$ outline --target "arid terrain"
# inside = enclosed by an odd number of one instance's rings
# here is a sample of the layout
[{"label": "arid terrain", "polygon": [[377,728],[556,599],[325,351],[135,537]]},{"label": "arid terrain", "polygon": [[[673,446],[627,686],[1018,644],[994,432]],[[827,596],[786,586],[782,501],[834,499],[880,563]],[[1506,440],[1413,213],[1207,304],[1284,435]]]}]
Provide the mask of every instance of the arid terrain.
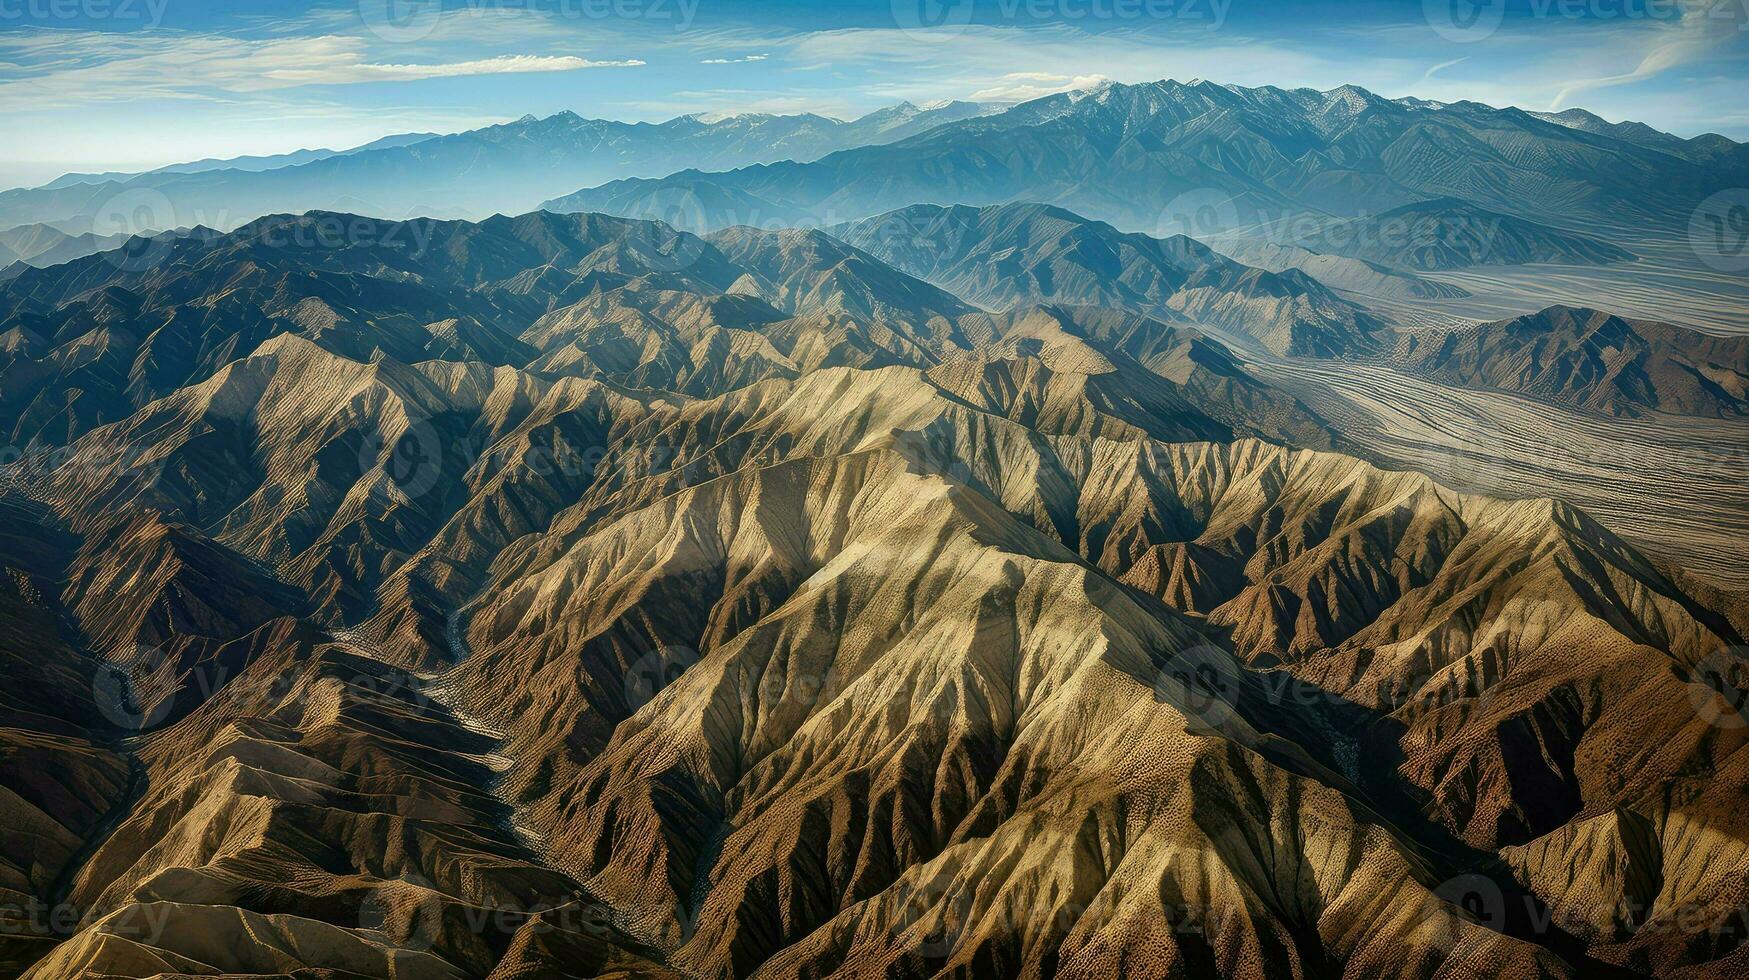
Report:
[{"label": "arid terrain", "polygon": [[[637,216],[673,177],[577,191],[568,207],[467,221],[310,211],[144,236],[56,263],[12,266],[0,295],[0,818],[0,975],[28,977],[548,978],[1735,977],[1749,975],[1749,328],[1741,276],[1670,272],[1687,290],[1640,271],[1683,268],[1668,223],[1630,241],[1515,202],[1511,187],[1607,209],[1653,175],[1670,201],[1694,198],[1743,171],[1743,154],[1705,160],[1474,103],[1439,111],[1379,96],[1161,83],[1008,107],[948,106],[809,135],[822,160],[702,173],[747,155],[716,135],[690,178],[717,203],[690,229]],[[1292,241],[1136,229],[1124,187],[1197,157],[1216,125],[1249,134],[1221,178],[1269,204],[1319,210],[1329,222]],[[959,161],[1022,140],[1049,170],[955,170],[959,202],[870,176],[881,159]],[[856,221],[771,228],[720,219],[745,195],[784,192],[783,207],[864,207]],[[1317,248],[1339,221],[1441,229],[1414,255]],[[1367,183],[1280,169],[1271,155],[1313,133]],[[1443,125],[1499,152],[1456,177],[1432,155]],[[219,170],[197,182],[259,196],[312,178]],[[1554,145],[1596,169],[1558,179],[1535,169]],[[64,189],[15,195],[14,208],[61,206]],[[351,156],[308,162],[344,177]]]}]

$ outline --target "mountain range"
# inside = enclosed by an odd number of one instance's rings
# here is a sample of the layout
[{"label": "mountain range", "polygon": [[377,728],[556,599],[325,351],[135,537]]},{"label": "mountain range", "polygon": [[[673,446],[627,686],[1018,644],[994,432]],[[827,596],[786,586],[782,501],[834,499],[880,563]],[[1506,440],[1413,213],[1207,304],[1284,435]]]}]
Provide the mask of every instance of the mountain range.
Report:
[{"label": "mountain range", "polygon": [[1229,344],[1406,366],[1449,381],[1617,412],[1739,412],[1742,346],[1566,308],[1433,338],[1383,322],[1302,274],[1252,270],[1185,238],[1153,239],[1047,206],[919,207],[826,231],[732,228],[701,237],[652,222],[581,213],[402,223],[333,213],[265,217],[229,233],[140,240],[143,262],[98,255],[20,274],[0,288],[0,406],[17,452],[4,469],[5,577],[6,669],[38,694],[4,700],[6,817],[47,844],[0,853],[11,905],[75,908],[55,929],[12,921],[1,954],[22,975],[651,976],[1068,975],[1731,976],[1740,971],[1742,729],[1730,722],[1749,605],[1556,500],[1473,496],[1359,459],[1343,425],[1258,374]]},{"label": "mountain range", "polygon": [[[588,119],[567,111],[540,120],[530,115],[513,122],[455,134],[404,134],[342,152],[324,151],[173,166],[142,174],[70,175],[43,187],[0,191],[0,228],[46,222],[70,233],[130,231],[159,231],[198,224],[226,231],[266,214],[312,210],[346,210],[383,217],[476,217],[525,211],[544,199],[583,185],[630,176],[657,176],[670,172],[676,159],[693,166],[734,167],[757,162],[813,158],[845,147],[899,140],[939,124],[990,112],[992,107],[976,103],[946,102],[920,107],[905,102],[847,122],[818,115],[733,114],[683,116],[657,124]],[[110,228],[117,200],[145,213],[124,229]]]},{"label": "mountain range", "polygon": [[[1749,974],[1749,585],[1739,566],[1749,522],[1749,336],[1540,297],[1536,283],[1629,280],[1650,305],[1701,279],[1728,306],[1734,283],[1681,245],[1695,202],[1749,178],[1742,145],[1597,118],[1331,91],[1162,83],[1098,86],[1009,106],[907,104],[847,122],[816,116],[689,116],[652,126],[553,115],[465,133],[65,179],[1,196],[0,504],[0,821],[0,977],[443,978],[447,980],[1054,977],[1731,978]],[[119,195],[174,212],[164,231],[111,237],[89,229]]]},{"label": "mountain range", "polygon": [[[1729,141],[1697,161],[1695,151],[1549,121],[1516,109],[1382,97],[1350,85],[1325,92],[1166,81],[1134,85],[1116,84],[1046,97],[945,125],[890,144],[841,150],[818,160],[761,164],[713,174],[687,170],[665,178],[625,178],[547,201],[544,208],[634,213],[664,186],[709,184],[775,214],[794,209],[832,223],[920,203],[985,205],[1025,200],[1053,204],[1134,231],[1186,230],[1198,237],[1238,230],[1279,239],[1300,216],[1360,218],[1416,203],[1451,198],[1490,211],[1560,226],[1579,221],[1670,223],[1710,194],[1739,184],[1749,172],[1749,150]],[[714,225],[751,222],[746,216],[706,214]]]},{"label": "mountain range", "polygon": [[1002,205],[980,209],[918,205],[833,229],[833,233],[901,269],[990,308],[1004,309],[1039,301],[1135,310],[1152,315],[1222,326],[1255,338],[1277,352],[1336,356],[1368,350],[1382,324],[1361,308],[1336,296],[1317,281],[1294,270],[1278,274],[1244,266],[1181,234],[1162,239],[1125,233],[1062,209],[1036,205]]},{"label": "mountain range", "polygon": [[1529,315],[1445,331],[1411,331],[1400,336],[1387,358],[1413,372],[1443,382],[1520,392],[1606,414],[1639,415],[1655,411],[1680,415],[1721,416],[1749,414],[1749,338],[1711,336],[1665,324],[1627,319],[1600,311],[1556,306]]},{"label": "mountain range", "polygon": [[25,265],[44,267],[57,264],[98,252],[107,251],[121,246],[132,236],[125,232],[101,236],[88,232],[81,235],[71,235],[45,224],[35,224],[10,228],[0,233],[0,274],[9,277],[16,274]]}]

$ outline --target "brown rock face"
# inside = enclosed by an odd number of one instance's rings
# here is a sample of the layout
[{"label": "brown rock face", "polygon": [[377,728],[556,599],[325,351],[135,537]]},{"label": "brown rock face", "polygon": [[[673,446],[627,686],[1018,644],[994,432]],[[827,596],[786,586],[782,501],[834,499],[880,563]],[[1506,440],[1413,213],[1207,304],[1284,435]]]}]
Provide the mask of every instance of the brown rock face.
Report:
[{"label": "brown rock face", "polygon": [[[1692,581],[1563,501],[1472,496],[1350,456],[1340,425],[1259,378],[1208,334],[1168,313],[1062,304],[990,313],[824,234],[734,230],[703,239],[597,215],[418,225],[428,249],[267,246],[282,218],[174,247],[175,261],[143,274],[82,263],[22,274],[0,297],[35,339],[0,361],[1,420],[23,445],[0,494],[0,890],[0,970],[41,980],[69,977],[1383,977],[1739,976],[1749,891],[1743,598]],[[1226,261],[1191,275],[1211,309],[1254,306],[1258,281]]]}]

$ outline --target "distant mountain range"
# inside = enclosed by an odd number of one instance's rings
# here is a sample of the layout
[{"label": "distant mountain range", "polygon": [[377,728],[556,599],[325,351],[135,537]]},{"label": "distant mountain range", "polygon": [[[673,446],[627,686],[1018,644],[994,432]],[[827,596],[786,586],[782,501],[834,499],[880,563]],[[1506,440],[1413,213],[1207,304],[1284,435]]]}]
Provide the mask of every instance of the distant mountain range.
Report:
[{"label": "distant mountain range", "polygon": [[1716,337],[1662,323],[1623,318],[1595,310],[1556,306],[1531,314],[1461,329],[1402,332],[1387,356],[1392,363],[1441,383],[1513,391],[1606,414],[1634,416],[1656,411],[1682,415],[1725,416],[1749,414],[1749,337]]},{"label": "distant mountain range", "polygon": [[946,102],[920,107],[906,102],[847,122],[816,115],[690,115],[655,124],[586,119],[568,111],[450,135],[411,134],[391,137],[344,152],[310,151],[290,155],[181,165],[138,175],[71,175],[43,187],[0,192],[0,227],[49,222],[73,234],[91,230],[95,218],[102,234],[105,207],[123,193],[160,227],[200,224],[226,231],[268,213],[339,210],[385,217],[475,217],[526,211],[542,200],[584,185],[630,176],[658,176],[686,166],[724,168],[781,160],[808,160],[846,147],[904,139],[937,125],[990,112],[991,106],[965,102]]},{"label": "distant mountain range", "polygon": [[990,308],[1000,309],[1045,302],[1134,310],[1157,316],[1205,322],[1252,336],[1280,353],[1344,356],[1364,352],[1377,341],[1370,335],[1383,326],[1362,309],[1334,295],[1319,282],[1299,272],[1272,273],[1242,265],[1181,234],[1162,239],[1122,231],[1059,208],[1031,203],[976,208],[917,205],[829,230],[903,270]]},{"label": "distant mountain range", "polygon": [[1706,166],[1718,166],[1730,170],[1740,170],[1743,160],[1743,144],[1716,133],[1711,133],[1685,139],[1655,129],[1643,123],[1630,121],[1613,124],[1582,108],[1572,108],[1558,112],[1531,112],[1531,116],[1585,132],[1608,136],[1660,150]]},{"label": "distant mountain range", "polygon": [[280,154],[226,158],[211,158],[169,165],[142,172],[70,173],[35,189],[52,190],[78,184],[128,183],[137,179],[168,175],[201,173],[220,170],[248,173],[278,169],[336,157],[408,145],[439,136],[435,133],[393,134],[349,149],[306,149]]},{"label": "distant mountain range", "polygon": [[[1353,86],[1322,92],[1165,81],[1138,85],[1110,84],[1006,107],[964,102],[896,106],[847,122],[814,115],[687,115],[659,124],[625,124],[561,113],[452,135],[404,134],[350,149],[184,163],[142,174],[71,174],[42,187],[0,192],[0,227],[45,225],[81,241],[32,257],[0,251],[0,268],[17,261],[58,261],[109,243],[118,230],[106,210],[126,201],[132,223],[229,229],[263,214],[325,210],[395,216],[474,217],[535,207],[655,219],[697,234],[741,223],[769,229],[842,223],[920,203],[981,205],[1038,201],[1160,238],[1179,231],[1239,252],[1267,243],[1306,251],[1251,256],[1274,270],[1321,271],[1347,288],[1371,287],[1412,296],[1453,295],[1457,287],[1373,275],[1383,268],[1408,273],[1489,264],[1622,262],[1633,255],[1583,227],[1633,219],[1657,225],[1712,191],[1749,180],[1749,149],[1722,137],[1677,138],[1638,124],[1611,124],[1587,113],[1537,114],[1470,104],[1384,99]],[[1338,264],[1333,259],[1357,259],[1378,268]]]},{"label": "distant mountain range", "polygon": [[1299,218],[1359,218],[1430,200],[1453,199],[1478,208],[1561,227],[1577,221],[1643,221],[1666,225],[1711,193],[1749,180],[1749,149],[1728,140],[1660,141],[1563,125],[1512,108],[1383,98],[1351,85],[1325,92],[1166,81],[1135,85],[1114,84],[1044,98],[949,124],[899,142],[840,151],[815,161],[775,163],[713,173],[689,170],[663,178],[627,178],[549,200],[546,209],[641,213],[663,189],[713,187],[728,210],[707,215],[712,224],[754,223],[750,214],[804,214],[833,223],[921,203],[984,205],[1022,201],[1050,203],[1134,231],[1180,230],[1202,238],[1236,230],[1291,243],[1281,226]]},{"label": "distant mountain range", "polygon": [[10,228],[0,232],[0,278],[16,274],[13,265],[48,266],[119,246],[132,236],[127,231],[104,236],[91,233],[72,235],[46,224],[34,224]]},{"label": "distant mountain range", "polygon": [[[1713,337],[1681,327],[1556,306],[1509,320],[1455,329],[1397,329],[1295,268],[1274,274],[1238,263],[1183,235],[1162,239],[1120,231],[1056,207],[1015,204],[978,208],[919,205],[830,229],[832,233],[904,271],[989,308],[1007,310],[1045,302],[1136,311],[1171,322],[1181,319],[1252,337],[1277,354],[1381,361],[1450,386],[1515,392],[1612,415],[1643,415],[1651,412],[1718,417],[1749,414],[1749,337]],[[1443,247],[1577,249],[1614,258],[1622,253],[1602,241],[1527,231],[1527,221],[1471,213],[1445,201],[1404,212],[1415,221],[1453,220],[1475,229],[1492,220],[1487,240],[1440,239]],[[1560,262],[1566,252],[1540,251],[1533,261]],[[1421,260],[1437,266],[1437,254]]]},{"label": "distant mountain range", "polygon": [[[354,148],[191,162],[140,174],[70,174],[42,187],[0,192],[0,229],[42,223],[76,236],[94,230],[107,237],[103,210],[125,192],[151,195],[143,212],[158,225],[231,228],[268,213],[337,210],[386,216],[478,217],[542,207],[652,217],[699,232],[734,224],[765,226],[838,223],[916,203],[985,204],[1038,200],[1139,232],[1183,231],[1202,238],[1234,233],[1299,246],[1294,220],[1375,219],[1394,208],[1441,200],[1563,230],[1584,220],[1664,220],[1676,205],[1749,180],[1749,148],[1720,136],[1681,139],[1634,123],[1611,124],[1582,111],[1536,114],[1475,104],[1386,99],[1352,86],[1321,92],[1164,81],[1059,94],[1008,107],[962,102],[895,106],[846,122],[815,115],[693,115],[653,124],[590,120],[568,112],[450,135],[402,134]],[[1570,260],[1596,261],[1597,250],[1555,249]],[[1379,257],[1310,246],[1311,251],[1379,261]]]}]

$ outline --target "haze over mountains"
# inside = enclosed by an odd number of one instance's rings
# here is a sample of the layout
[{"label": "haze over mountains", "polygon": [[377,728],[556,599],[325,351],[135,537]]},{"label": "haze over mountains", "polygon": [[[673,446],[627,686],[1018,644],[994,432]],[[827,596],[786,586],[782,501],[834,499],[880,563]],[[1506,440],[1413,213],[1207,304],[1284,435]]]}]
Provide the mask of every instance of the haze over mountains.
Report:
[{"label": "haze over mountains", "polygon": [[1181,316],[1253,337],[1278,354],[1382,359],[1453,385],[1523,392],[1612,414],[1652,412],[1713,416],[1744,414],[1749,338],[1715,337],[1665,324],[1631,321],[1596,311],[1555,307],[1508,321],[1455,329],[1389,329],[1382,319],[1296,270],[1274,275],[1236,263],[1182,235],[1165,240],[1125,233],[1059,209],[1036,205],[1004,205],[980,209],[919,205],[833,229],[834,233],[903,269],[988,307],[1004,309],[1039,301],[1134,310],[1170,318]]},{"label": "haze over mountains", "polygon": [[782,159],[811,159],[845,147],[899,140],[938,124],[987,112],[991,107],[967,102],[947,102],[920,107],[904,103],[846,122],[817,115],[689,115],[656,124],[587,119],[567,111],[540,120],[529,115],[511,123],[449,135],[413,134],[391,137],[344,152],[324,151],[169,167],[141,175],[70,175],[42,187],[0,192],[0,226],[48,222],[75,234],[89,231],[95,219],[101,232],[118,195],[135,207],[145,204],[154,226],[131,231],[160,230],[198,224],[226,231],[265,214],[338,209],[387,217],[481,217],[529,210],[545,199],[581,186],[627,176],[657,176],[674,170],[674,160],[714,169]]},{"label": "haze over mountains", "polygon": [[781,208],[804,208],[822,218],[849,219],[918,202],[980,205],[1025,200],[1055,204],[1128,230],[1155,231],[1172,222],[1217,221],[1208,231],[1255,227],[1301,214],[1347,216],[1377,214],[1418,201],[1451,197],[1506,214],[1554,219],[1665,220],[1749,174],[1749,153],[1739,143],[1702,163],[1680,153],[1474,103],[1441,104],[1411,99],[1389,100],[1352,86],[1322,92],[1165,81],[1054,95],[935,129],[898,143],[845,150],[813,162],[776,163],[705,175],[687,172],[659,180],[628,178],[547,202],[548,209],[626,211],[665,182],[704,180]]},{"label": "haze over mountains", "polygon": [[[1332,93],[1157,83],[1054,96],[997,111],[964,103],[862,118],[742,117],[635,127],[558,117],[355,152],[132,178],[177,200],[261,207],[324,182],[330,196],[399,184],[405,200],[486,172],[527,194],[580,168],[644,167],[683,151],[697,170],[594,187],[551,209],[472,221],[306,210],[145,238],[43,267],[14,265],[0,296],[0,818],[19,830],[0,847],[0,976],[179,977],[1737,977],[1749,971],[1748,583],[1740,563],[1749,524],[1749,337],[1545,301],[1501,320],[1448,313],[1476,297],[1444,279],[1453,269],[1671,267],[1663,240],[1620,242],[1623,220],[1670,236],[1698,200],[1746,174],[1740,151],[1599,120]],[[0,196],[0,213],[87,205],[111,179]],[[1418,248],[1340,250],[1336,229],[1433,228]],[[1202,187],[1215,224],[1145,216]],[[1648,458],[1587,457],[1576,473],[1553,468],[1612,439]]]},{"label": "haze over mountains", "polygon": [[1381,326],[1357,307],[1336,297],[1315,280],[1296,272],[1273,274],[1241,266],[1182,234],[1163,240],[1140,234],[1127,235],[1064,210],[1037,205],[944,208],[919,205],[832,230],[898,267],[990,308],[1003,309],[1038,301],[1128,309],[1219,324],[1253,336],[1280,353],[1333,355],[1363,351],[1374,341],[1367,335]]},{"label": "haze over mountains", "polygon": [[[1479,319],[1538,308],[1537,282],[1561,282],[1563,302],[1583,306],[1602,293],[1647,319],[1685,319],[1735,331],[1749,330],[1741,282],[1697,262],[1690,219],[1706,201],[1721,202],[1749,179],[1749,150],[1723,137],[1682,140],[1569,114],[1561,121],[1475,103],[1383,98],[1350,85],[1325,92],[1166,81],[1069,91],[942,126],[892,144],[845,149],[816,160],[753,165],[734,170],[686,169],[666,177],[621,179],[548,200],[541,207],[654,218],[700,233],[740,223],[760,227],[833,226],[921,203],[976,206],[1041,202],[1155,238],[1186,234],[1240,260],[1277,272],[1299,269],[1385,305]],[[1495,278],[1490,267],[1539,269],[1525,277]],[[1639,292],[1632,283],[1648,276],[1660,280],[1656,293]],[[1576,273],[1540,271],[1550,264],[1575,267]]]},{"label": "haze over mountains", "polygon": [[90,254],[115,248],[125,243],[132,235],[126,232],[103,236],[88,232],[81,235],[71,235],[45,224],[33,224],[6,229],[0,233],[0,270],[9,276],[21,271],[16,266],[30,265],[40,267],[54,265]]}]

